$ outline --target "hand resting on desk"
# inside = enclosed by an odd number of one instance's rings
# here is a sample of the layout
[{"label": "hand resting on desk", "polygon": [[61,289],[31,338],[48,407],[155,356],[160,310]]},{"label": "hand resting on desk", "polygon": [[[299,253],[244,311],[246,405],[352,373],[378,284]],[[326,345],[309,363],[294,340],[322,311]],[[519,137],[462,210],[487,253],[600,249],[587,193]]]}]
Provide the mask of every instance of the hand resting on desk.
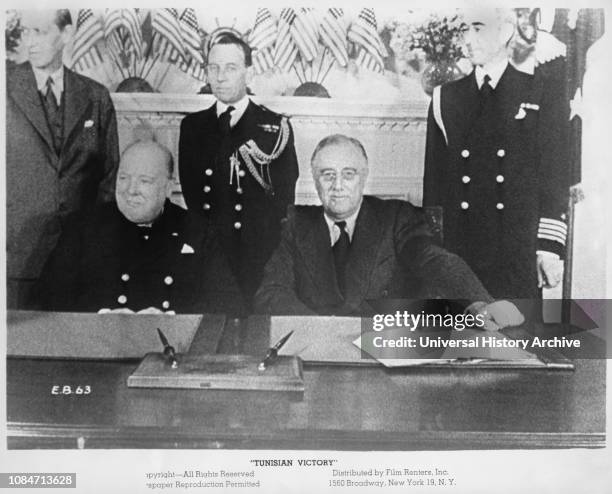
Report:
[{"label": "hand resting on desk", "polygon": [[517,326],[522,324],[525,320],[524,316],[512,302],[505,300],[500,300],[487,304],[484,302],[477,302],[471,305],[467,310],[472,313],[484,316],[485,322],[483,329],[491,331],[496,331],[509,326]]}]

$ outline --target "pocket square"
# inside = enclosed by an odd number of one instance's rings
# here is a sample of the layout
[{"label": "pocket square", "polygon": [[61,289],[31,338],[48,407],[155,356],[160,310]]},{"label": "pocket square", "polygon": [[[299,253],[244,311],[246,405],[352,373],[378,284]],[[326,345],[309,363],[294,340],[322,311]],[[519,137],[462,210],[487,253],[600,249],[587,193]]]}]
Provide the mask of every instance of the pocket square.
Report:
[{"label": "pocket square", "polygon": [[184,243],[181,250],[181,254],[192,254],[196,252],[194,250],[189,244],[185,243]]},{"label": "pocket square", "polygon": [[88,128],[93,126],[94,125],[94,121],[92,120],[86,120],[84,123],[84,128]]}]

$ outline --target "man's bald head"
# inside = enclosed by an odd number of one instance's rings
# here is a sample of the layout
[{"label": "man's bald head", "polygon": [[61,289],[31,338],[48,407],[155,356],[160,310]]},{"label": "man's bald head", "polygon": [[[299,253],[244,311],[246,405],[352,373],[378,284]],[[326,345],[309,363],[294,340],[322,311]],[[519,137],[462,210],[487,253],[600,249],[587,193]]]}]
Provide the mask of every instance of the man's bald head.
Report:
[{"label": "man's bald head", "polygon": [[169,178],[172,178],[174,171],[174,162],[172,154],[168,149],[168,148],[151,139],[152,140],[141,140],[135,141],[128,145],[123,151],[121,155],[121,162],[123,162],[125,157],[132,153],[134,153],[143,158],[150,158],[154,163],[163,162]]},{"label": "man's bald head", "polygon": [[129,145],[122,153],[116,183],[116,194],[117,205],[126,218],[135,223],[140,224],[151,223],[157,218],[163,209],[164,202],[171,192],[173,169],[173,162],[172,155],[168,149],[160,144],[153,141],[138,141]]}]

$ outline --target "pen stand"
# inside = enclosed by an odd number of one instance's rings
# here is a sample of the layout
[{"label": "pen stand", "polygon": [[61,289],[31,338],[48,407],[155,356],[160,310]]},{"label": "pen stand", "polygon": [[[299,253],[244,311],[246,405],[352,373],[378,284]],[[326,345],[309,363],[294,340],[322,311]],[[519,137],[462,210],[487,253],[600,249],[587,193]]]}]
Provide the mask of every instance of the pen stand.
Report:
[{"label": "pen stand", "polygon": [[304,383],[301,358],[294,356],[280,356],[262,372],[258,368],[261,358],[244,355],[199,355],[181,354],[177,355],[178,367],[173,369],[169,359],[160,353],[148,353],[139,366],[127,380],[128,387],[152,388],[172,388],[230,390],[300,391],[304,392]]}]

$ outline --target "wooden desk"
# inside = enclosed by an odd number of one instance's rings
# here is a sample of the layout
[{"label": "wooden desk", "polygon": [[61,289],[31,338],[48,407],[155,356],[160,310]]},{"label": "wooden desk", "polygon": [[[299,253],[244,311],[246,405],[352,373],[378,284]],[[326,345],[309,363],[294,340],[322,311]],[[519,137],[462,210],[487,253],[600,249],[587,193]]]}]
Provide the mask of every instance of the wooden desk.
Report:
[{"label": "wooden desk", "polygon": [[[411,368],[390,371],[380,367],[361,368],[322,366],[305,368],[305,394],[267,392],[127,389],[126,380],[139,363],[135,360],[76,360],[8,358],[7,389],[8,448],[189,448],[391,450],[603,447],[605,443],[605,360],[576,359],[576,371],[435,369]],[[91,386],[89,395],[52,395],[54,385]],[[244,351],[239,333],[228,331],[223,348]],[[258,319],[242,330],[251,334],[265,334],[265,320]]]}]

